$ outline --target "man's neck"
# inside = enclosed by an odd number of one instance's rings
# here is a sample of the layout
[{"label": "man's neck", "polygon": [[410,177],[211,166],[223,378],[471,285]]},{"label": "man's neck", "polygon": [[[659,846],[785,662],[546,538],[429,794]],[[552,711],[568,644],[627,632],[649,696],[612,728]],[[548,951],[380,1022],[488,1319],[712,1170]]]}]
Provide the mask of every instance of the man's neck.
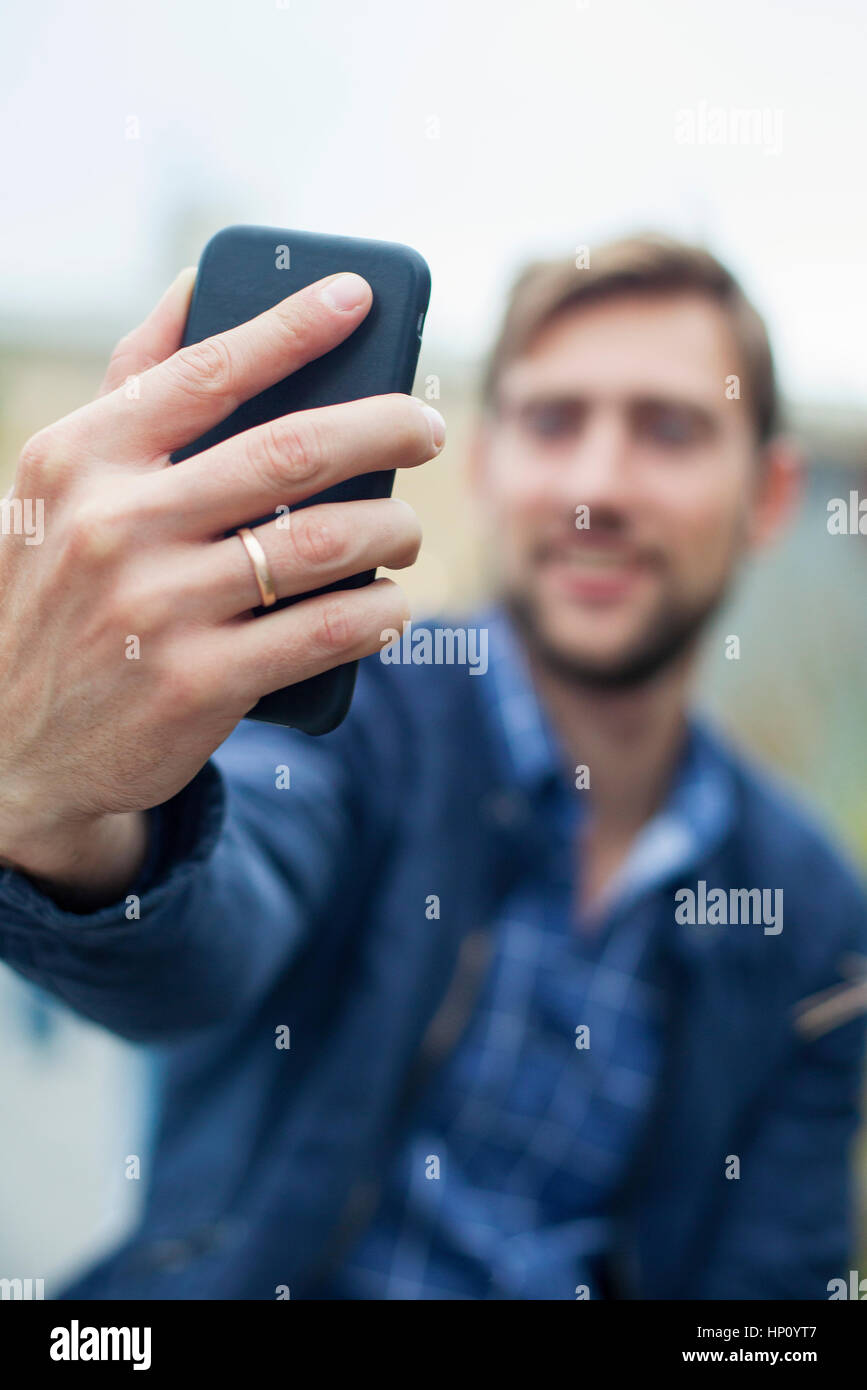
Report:
[{"label": "man's neck", "polygon": [[549,669],[530,652],[530,667],[535,685],[564,750],[575,766],[584,765],[589,769],[589,791],[595,819],[638,829],[662,803],[686,734],[686,704],[693,660],[682,660],[637,689],[622,692],[593,690],[571,683]]},{"label": "man's neck", "polygon": [[593,902],[622,863],[636,834],[664,802],[686,734],[686,703],[693,662],[688,656],[638,689],[622,692],[593,690],[570,683],[546,667],[532,652],[528,654],[534,683],[570,764],[570,772],[584,765],[588,770],[586,795],[590,812],[583,835],[584,885],[582,896],[586,904]]}]

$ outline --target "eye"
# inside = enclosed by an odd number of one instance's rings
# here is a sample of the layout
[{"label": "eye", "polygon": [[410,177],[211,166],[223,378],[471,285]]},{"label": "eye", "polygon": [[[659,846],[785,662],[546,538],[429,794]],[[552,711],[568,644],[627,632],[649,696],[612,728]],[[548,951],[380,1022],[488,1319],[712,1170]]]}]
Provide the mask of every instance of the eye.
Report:
[{"label": "eye", "polygon": [[554,442],[571,437],[579,427],[581,415],[580,406],[575,402],[550,400],[527,404],[522,408],[521,415],[523,426],[531,435],[543,441]]},{"label": "eye", "polygon": [[639,436],[655,444],[669,448],[681,448],[700,442],[708,432],[702,415],[688,407],[652,403],[639,407],[635,414],[635,427]]}]

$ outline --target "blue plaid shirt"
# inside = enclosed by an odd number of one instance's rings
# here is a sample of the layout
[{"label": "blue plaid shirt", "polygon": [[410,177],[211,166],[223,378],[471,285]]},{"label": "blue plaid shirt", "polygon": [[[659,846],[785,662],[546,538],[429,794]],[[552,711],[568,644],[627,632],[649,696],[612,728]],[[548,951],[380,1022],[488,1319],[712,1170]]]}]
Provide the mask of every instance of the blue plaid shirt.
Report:
[{"label": "blue plaid shirt", "polygon": [[597,1261],[610,1246],[609,1211],[649,1108],[660,1063],[662,994],[654,976],[655,944],[673,915],[652,892],[674,873],[686,877],[732,814],[732,795],[724,768],[693,729],[664,808],[643,828],[593,919],[576,920],[576,853],[586,791],[576,789],[534,691],[519,645],[504,615],[496,609],[480,619],[489,632],[489,668],[483,680],[491,720],[510,760],[515,795],[527,797],[546,829],[547,854],[502,903],[491,964],[464,1036],[426,1091],[389,1166],[379,1210],[329,1290],[330,1296],[365,1299],[566,1299],[599,1295]]}]

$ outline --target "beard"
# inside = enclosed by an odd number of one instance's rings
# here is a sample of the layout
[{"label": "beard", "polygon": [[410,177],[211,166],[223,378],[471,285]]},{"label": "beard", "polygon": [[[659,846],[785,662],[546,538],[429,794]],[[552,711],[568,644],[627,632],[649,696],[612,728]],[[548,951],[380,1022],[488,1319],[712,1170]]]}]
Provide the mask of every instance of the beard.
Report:
[{"label": "beard", "polygon": [[625,692],[639,688],[692,652],[700,636],[723,603],[729,588],[727,581],[711,596],[690,604],[669,599],[663,603],[643,634],[630,646],[616,656],[599,659],[565,650],[548,636],[539,603],[527,592],[511,592],[504,596],[505,607],[531,653],[549,673],[568,685],[595,691]]}]

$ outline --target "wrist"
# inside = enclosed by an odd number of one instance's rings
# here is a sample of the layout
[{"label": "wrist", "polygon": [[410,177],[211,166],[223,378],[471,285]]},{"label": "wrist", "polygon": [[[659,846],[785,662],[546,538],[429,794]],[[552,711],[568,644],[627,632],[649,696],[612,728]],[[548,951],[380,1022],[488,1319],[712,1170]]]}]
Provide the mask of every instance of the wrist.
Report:
[{"label": "wrist", "polygon": [[96,904],[113,900],[132,882],[144,862],[148,843],[147,820],[144,812],[127,812],[100,816],[62,820],[57,819],[26,822],[22,817],[14,834],[0,832],[0,863],[34,880],[38,886],[65,905]]}]

